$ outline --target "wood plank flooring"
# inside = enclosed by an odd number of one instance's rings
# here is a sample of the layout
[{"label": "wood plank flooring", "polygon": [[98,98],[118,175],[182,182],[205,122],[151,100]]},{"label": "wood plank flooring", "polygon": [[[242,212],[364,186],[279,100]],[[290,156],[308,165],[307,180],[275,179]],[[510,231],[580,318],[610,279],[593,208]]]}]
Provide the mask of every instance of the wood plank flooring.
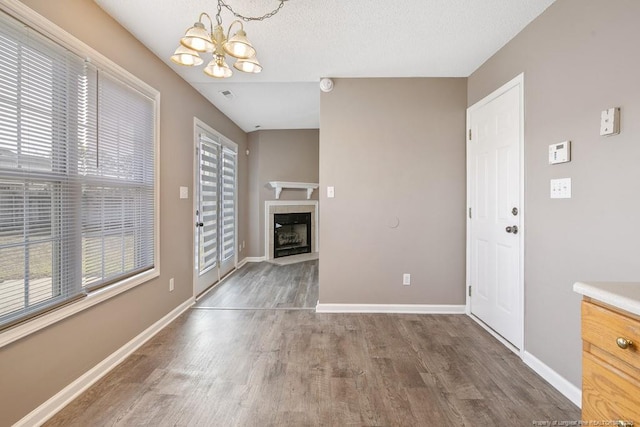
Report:
[{"label": "wood plank flooring", "polygon": [[238,270],[200,298],[196,307],[201,308],[315,308],[318,300],[318,259],[284,266],[280,266],[266,262],[248,264]]},{"label": "wood plank flooring", "polygon": [[[311,310],[265,309],[264,306],[301,301],[293,290],[279,292],[283,297],[276,303],[252,299],[242,292],[237,292],[242,303],[259,309],[212,309],[215,299],[223,306],[239,306],[236,301],[213,294],[199,302],[200,309],[189,310],[50,420],[47,426],[369,426],[531,426],[534,421],[557,420],[579,420],[579,409],[524,365],[521,360],[464,315],[324,314]],[[297,264],[284,267],[260,265],[247,266],[235,273],[270,286],[284,277],[314,277],[317,286],[317,272],[306,273],[308,267]],[[238,280],[236,286],[251,289],[250,285]],[[291,287],[300,287],[303,281],[292,280]]]}]

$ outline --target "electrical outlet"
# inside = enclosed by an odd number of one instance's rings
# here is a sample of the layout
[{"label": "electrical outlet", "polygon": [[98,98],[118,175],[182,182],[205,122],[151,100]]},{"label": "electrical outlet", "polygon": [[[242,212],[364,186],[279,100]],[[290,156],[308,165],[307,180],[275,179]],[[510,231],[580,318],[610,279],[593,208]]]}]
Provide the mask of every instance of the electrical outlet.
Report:
[{"label": "electrical outlet", "polygon": [[411,275],[408,273],[404,273],[403,276],[403,285],[407,286],[410,285],[411,281]]},{"label": "electrical outlet", "polygon": [[174,278],[170,278],[169,283],[169,290],[171,293],[174,289]]}]

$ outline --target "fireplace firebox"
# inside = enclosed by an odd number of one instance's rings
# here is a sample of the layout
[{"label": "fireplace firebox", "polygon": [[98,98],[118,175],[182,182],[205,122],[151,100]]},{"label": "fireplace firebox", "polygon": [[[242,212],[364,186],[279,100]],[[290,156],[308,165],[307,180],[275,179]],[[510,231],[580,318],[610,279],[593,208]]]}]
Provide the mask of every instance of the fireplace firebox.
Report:
[{"label": "fireplace firebox", "polygon": [[311,213],[287,213],[285,214],[274,214],[274,238],[273,242],[274,248],[274,258],[306,253],[311,253]]}]

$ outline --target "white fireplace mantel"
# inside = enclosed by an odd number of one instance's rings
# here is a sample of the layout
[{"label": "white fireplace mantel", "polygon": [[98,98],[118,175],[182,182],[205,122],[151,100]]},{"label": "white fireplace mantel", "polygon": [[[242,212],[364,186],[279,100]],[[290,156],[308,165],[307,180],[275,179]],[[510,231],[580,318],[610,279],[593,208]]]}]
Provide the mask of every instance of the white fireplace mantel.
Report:
[{"label": "white fireplace mantel", "polygon": [[314,189],[318,188],[319,184],[315,183],[288,182],[278,181],[270,181],[269,183],[275,191],[275,198],[279,199],[282,189],[286,188],[291,189],[307,189],[307,199],[310,199]]}]

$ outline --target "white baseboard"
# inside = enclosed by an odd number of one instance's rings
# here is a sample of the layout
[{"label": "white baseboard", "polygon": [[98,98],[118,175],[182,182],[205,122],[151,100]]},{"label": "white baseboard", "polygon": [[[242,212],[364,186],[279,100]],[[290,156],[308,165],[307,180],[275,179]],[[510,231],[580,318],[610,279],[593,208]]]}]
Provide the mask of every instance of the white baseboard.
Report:
[{"label": "white baseboard", "polygon": [[465,314],[465,305],[432,305],[410,304],[325,304],[318,302],[316,306],[316,312],[321,313],[387,313],[410,314]]},{"label": "white baseboard", "polygon": [[239,262],[236,268],[238,269],[248,263],[254,263],[266,261],[266,257],[262,256],[263,257],[246,257]]},{"label": "white baseboard", "polygon": [[469,317],[510,350],[519,356],[523,361],[527,365],[552,386],[580,408],[581,406],[581,390],[534,356],[525,350],[520,350],[507,341],[472,314],[468,313]]},{"label": "white baseboard", "polygon": [[108,373],[136,350],[195,303],[192,297],[180,305],[109,356],[24,417],[14,425],[14,427],[31,426],[41,425],[52,417],[74,399]]},{"label": "white baseboard", "polygon": [[467,308],[466,313],[470,318],[502,344],[517,355],[522,359],[523,357],[523,351],[516,347],[497,333],[477,317],[469,312]]},{"label": "white baseboard", "polygon": [[547,365],[525,350],[523,353],[523,361],[539,375],[577,406],[581,408],[582,393],[580,388],[577,387],[560,375]]}]

